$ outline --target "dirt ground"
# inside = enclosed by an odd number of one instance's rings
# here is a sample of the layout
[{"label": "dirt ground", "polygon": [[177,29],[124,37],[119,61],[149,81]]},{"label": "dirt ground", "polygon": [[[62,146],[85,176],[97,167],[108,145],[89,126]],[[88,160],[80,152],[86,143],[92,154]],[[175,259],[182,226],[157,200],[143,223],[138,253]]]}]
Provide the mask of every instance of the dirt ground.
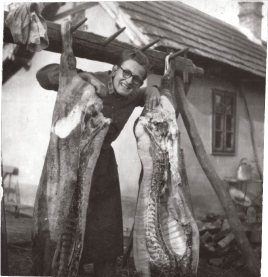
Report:
[{"label": "dirt ground", "polygon": [[[31,267],[32,262],[31,251],[31,235],[32,217],[26,214],[20,213],[16,216],[14,212],[7,208],[6,213],[6,220],[7,240],[8,250],[9,276],[29,276],[29,272]],[[131,257],[126,268],[122,269],[121,264],[122,257],[118,257],[118,267],[117,269],[118,277],[138,277],[134,267],[133,257]],[[93,267],[89,264],[90,265],[85,265],[85,277],[93,277],[92,271]]]},{"label": "dirt ground", "polygon": [[6,224],[7,238],[8,252],[9,274],[11,276],[27,276],[31,266],[31,248],[30,250],[31,242],[31,235],[32,217],[26,215],[20,214],[15,218],[15,213],[10,211],[11,210],[6,210]]},{"label": "dirt ground", "polygon": [[[7,240],[8,250],[9,276],[29,276],[28,274],[31,267],[32,260],[31,255],[31,235],[32,217],[28,215],[21,213],[16,217],[14,211],[6,210],[6,220]],[[233,271],[221,270],[217,268],[211,267],[206,264],[205,260],[200,260],[198,273],[198,277],[215,277],[250,277],[244,272],[240,275],[236,272]],[[135,270],[133,258],[132,253],[126,267],[127,268],[122,269],[121,266],[122,257],[118,257],[117,277],[139,277]],[[89,264],[84,266],[85,272],[85,277],[94,277],[92,273],[93,266]]]}]

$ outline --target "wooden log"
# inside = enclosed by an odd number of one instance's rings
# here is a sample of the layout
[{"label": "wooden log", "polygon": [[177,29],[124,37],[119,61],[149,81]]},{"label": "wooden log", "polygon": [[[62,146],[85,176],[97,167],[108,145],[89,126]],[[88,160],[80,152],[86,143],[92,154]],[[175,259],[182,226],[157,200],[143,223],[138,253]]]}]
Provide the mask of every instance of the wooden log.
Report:
[{"label": "wooden log", "polygon": [[204,233],[204,234],[199,238],[205,242],[209,242],[212,241],[212,236],[208,231]]},{"label": "wooden log", "polygon": [[221,231],[228,230],[230,230],[230,226],[229,223],[227,219],[224,219],[222,225]]},{"label": "wooden log", "polygon": [[214,234],[220,231],[221,227],[221,222],[222,221],[218,220],[214,222],[204,222],[202,227],[203,228],[199,229],[200,234],[204,234],[207,230],[208,231],[213,234]]},{"label": "wooden log", "polygon": [[[101,47],[102,43],[107,38],[91,33],[78,30],[73,35],[73,50],[75,57],[79,58],[83,58],[112,64],[116,64],[120,56],[121,52],[125,49],[133,49],[133,45],[121,42],[115,40],[105,47]],[[47,32],[49,40],[50,46],[44,50],[61,54],[61,44],[60,25],[58,24],[47,21]],[[146,55],[150,61],[152,67],[151,68],[152,73],[156,74],[163,75],[164,71],[166,53],[154,50],[148,49],[146,51]],[[204,70],[195,66],[191,60],[187,59],[187,69],[190,75],[198,76],[202,76],[204,74]],[[182,76],[184,69],[184,57],[176,57],[176,73]],[[4,30],[4,42],[9,43],[14,43],[12,36],[9,29],[5,25]],[[8,12],[4,12],[4,20],[7,16]]]},{"label": "wooden log", "polygon": [[208,242],[208,243],[203,240],[201,236],[200,245],[200,259],[204,258],[207,259],[214,258],[218,258],[226,256],[230,251],[231,247],[229,247],[222,249],[218,247],[217,248],[213,242]]},{"label": "wooden log", "polygon": [[227,236],[220,241],[218,243],[219,246],[223,248],[227,247],[230,244],[235,240],[235,238],[233,234],[234,233],[229,233]]},{"label": "wooden log", "polygon": [[230,232],[230,230],[228,229],[226,229],[217,233],[213,236],[213,242],[217,243],[218,242],[228,235]]},{"label": "wooden log", "polygon": [[196,126],[192,115],[190,111],[184,90],[183,83],[180,77],[176,76],[175,79],[175,83],[177,90],[176,94],[179,108],[182,118],[190,139],[197,158],[202,168],[215,191],[225,212],[231,228],[246,264],[247,264],[249,270],[253,276],[259,277],[260,273],[260,262],[257,258],[250,245],[237,214],[235,207],[229,193],[228,186],[225,182],[221,180],[211,162],[207,154],[204,146]]}]

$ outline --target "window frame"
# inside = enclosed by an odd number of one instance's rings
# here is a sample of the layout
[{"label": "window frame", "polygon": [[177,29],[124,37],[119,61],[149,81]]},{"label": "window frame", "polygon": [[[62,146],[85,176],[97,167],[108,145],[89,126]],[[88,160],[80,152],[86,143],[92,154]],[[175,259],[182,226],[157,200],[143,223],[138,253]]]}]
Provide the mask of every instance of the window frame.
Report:
[{"label": "window frame", "polygon": [[[212,89],[212,155],[219,155],[234,156],[236,151],[236,117],[237,119],[236,112],[236,94],[228,91],[217,89]],[[233,114],[232,123],[232,131],[230,131],[226,130],[226,128],[227,114],[225,108],[226,105],[222,105],[224,110],[222,113],[217,113],[223,115],[222,130],[222,146],[221,148],[217,148],[215,144],[216,144],[216,131],[221,129],[216,129],[216,114],[217,116],[216,109],[216,95],[219,95],[223,97],[223,103],[226,103],[226,99],[227,97],[231,97],[232,99],[233,107],[232,116]],[[232,133],[233,135],[232,144],[233,144],[231,148],[226,147],[226,134],[228,133]]]}]

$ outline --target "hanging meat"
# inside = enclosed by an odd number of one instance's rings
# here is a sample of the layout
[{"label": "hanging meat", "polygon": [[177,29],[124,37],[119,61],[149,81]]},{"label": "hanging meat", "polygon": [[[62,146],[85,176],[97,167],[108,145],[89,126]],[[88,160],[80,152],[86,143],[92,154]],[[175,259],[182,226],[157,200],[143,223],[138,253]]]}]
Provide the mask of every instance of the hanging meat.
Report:
[{"label": "hanging meat", "polygon": [[34,206],[34,218],[32,242],[33,262],[31,275],[38,276],[56,276],[73,277],[77,275],[78,267],[83,247],[87,208],[93,171],[105,136],[109,128],[110,120],[103,117],[102,112],[102,101],[96,94],[93,86],[79,77],[76,70],[76,61],[72,50],[71,21],[65,20],[61,25],[62,46],[63,52],[61,56],[59,75],[59,88],[53,114],[50,140]]},{"label": "hanging meat", "polygon": [[199,232],[185,196],[180,175],[179,160],[178,126],[176,120],[175,109],[176,103],[172,94],[173,76],[174,71],[167,56],[166,63],[166,71],[162,79],[160,90],[161,97],[160,104],[154,111],[150,112],[144,110],[135,125],[134,130],[137,142],[138,152],[141,161],[143,174],[141,179],[135,216],[133,242],[134,260],[136,268],[139,274],[144,277],[155,276],[196,276],[199,256]]}]

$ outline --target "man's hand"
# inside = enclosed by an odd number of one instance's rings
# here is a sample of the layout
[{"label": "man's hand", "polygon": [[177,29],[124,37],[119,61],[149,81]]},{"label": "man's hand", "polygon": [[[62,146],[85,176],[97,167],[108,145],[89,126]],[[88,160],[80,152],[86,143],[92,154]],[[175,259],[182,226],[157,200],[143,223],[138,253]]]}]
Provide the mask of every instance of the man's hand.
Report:
[{"label": "man's hand", "polygon": [[84,72],[82,72],[78,74],[82,79],[88,82],[94,86],[96,90],[97,95],[101,98],[105,98],[107,94],[107,88],[105,84],[104,84],[92,75],[90,73]]},{"label": "man's hand", "polygon": [[160,101],[160,93],[158,89],[159,88],[153,87],[147,87],[146,90],[146,95],[145,106],[146,110],[151,111],[155,109],[158,105]]},{"label": "man's hand", "polygon": [[100,81],[94,77],[91,80],[91,84],[95,87],[97,95],[101,98],[105,98],[107,94],[107,88],[105,84],[104,84]]}]

